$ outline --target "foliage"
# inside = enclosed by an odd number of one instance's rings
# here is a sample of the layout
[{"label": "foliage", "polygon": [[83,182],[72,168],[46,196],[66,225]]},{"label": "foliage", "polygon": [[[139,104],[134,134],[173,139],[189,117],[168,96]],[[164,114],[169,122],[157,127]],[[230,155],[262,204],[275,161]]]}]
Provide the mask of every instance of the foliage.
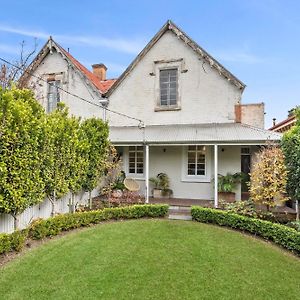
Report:
[{"label": "foliage", "polygon": [[241,181],[243,177],[243,173],[239,172],[238,173],[232,174],[228,173],[225,175],[218,174],[218,191],[221,192],[233,192],[233,191]]},{"label": "foliage", "polygon": [[68,158],[69,148],[72,146],[70,142],[69,132],[67,131],[68,123],[68,109],[61,103],[59,102],[58,109],[47,115],[46,116],[46,120],[44,128],[44,152],[42,173],[45,184],[45,189],[46,195],[52,204],[52,215],[55,213],[54,208],[55,201],[60,198],[68,192],[69,188],[68,176],[69,174],[69,165]]},{"label": "foliage", "polygon": [[173,193],[173,192],[170,188],[170,180],[167,174],[165,173],[160,173],[155,177],[153,177],[149,178],[149,181],[154,184],[155,189],[158,189],[162,191],[162,195],[168,195]]},{"label": "foliage", "polygon": [[291,222],[286,225],[290,227],[293,228],[299,232],[300,232],[300,221],[293,221],[295,222]]},{"label": "foliage", "polygon": [[11,214],[15,220],[15,228],[18,226],[16,217],[28,207],[42,201],[44,197],[44,183],[41,175],[42,163],[41,154],[43,151],[43,146],[42,141],[44,117],[43,109],[34,98],[32,92],[28,90],[19,90],[14,88],[10,90],[3,90],[0,88],[0,187],[0,212]]},{"label": "foliage", "polygon": [[56,216],[48,219],[44,219],[38,220],[32,223],[29,234],[33,239],[41,239],[49,236],[53,236],[57,235],[63,231],[71,230],[72,229],[99,223],[108,220],[129,219],[133,219],[145,217],[164,217],[168,212],[168,205],[133,205],[133,206],[113,208],[104,208],[103,210],[83,212],[77,212],[73,214],[65,214]]},{"label": "foliage", "polygon": [[126,188],[124,184],[124,179],[125,181],[126,176],[124,171],[121,171],[119,175],[113,183],[112,189],[115,190],[122,190],[122,191],[126,190]]},{"label": "foliage", "polygon": [[257,209],[254,202],[252,200],[249,200],[245,201],[237,201],[233,203],[227,203],[225,202],[222,206],[222,202],[220,207],[221,207],[228,212],[246,216],[249,217],[255,218],[266,219],[270,220],[274,217],[272,213],[270,212],[265,212]]},{"label": "foliage", "polygon": [[294,229],[287,227],[287,226],[259,219],[251,218],[220,210],[195,206],[194,208],[193,206],[191,212],[193,220],[205,223],[209,223],[216,224],[222,226],[226,226],[255,234],[263,238],[274,242],[288,249],[293,251],[298,254],[300,254],[300,232],[298,232]]},{"label": "foliage", "polygon": [[285,162],[288,172],[287,191],[290,197],[294,200],[300,201],[300,184],[299,186],[300,178],[300,109],[298,108],[295,112],[297,118],[296,125],[292,127],[289,131],[286,132],[283,137],[281,143],[282,150],[284,154],[285,158]]},{"label": "foliage", "polygon": [[20,231],[16,231],[11,234],[0,234],[0,254],[7,253],[11,251],[18,251],[18,252],[22,250],[25,244],[26,239],[28,234],[28,230],[24,230]]},{"label": "foliage", "polygon": [[255,203],[264,204],[268,208],[276,206],[277,199],[283,202],[288,200],[288,197],[286,196],[287,174],[287,170],[285,165],[283,151],[282,153],[281,149],[275,146],[267,146],[261,150],[258,154],[258,160],[254,166],[251,173],[250,186],[249,190],[251,198]]},{"label": "foliage", "polygon": [[83,186],[84,190],[91,192],[98,185],[99,181],[105,170],[106,166],[106,161],[109,153],[108,128],[108,124],[103,122],[101,119],[91,118],[83,121],[81,125],[81,133],[80,138],[88,142],[86,145],[82,144],[82,154],[87,160],[85,175],[83,178]]}]

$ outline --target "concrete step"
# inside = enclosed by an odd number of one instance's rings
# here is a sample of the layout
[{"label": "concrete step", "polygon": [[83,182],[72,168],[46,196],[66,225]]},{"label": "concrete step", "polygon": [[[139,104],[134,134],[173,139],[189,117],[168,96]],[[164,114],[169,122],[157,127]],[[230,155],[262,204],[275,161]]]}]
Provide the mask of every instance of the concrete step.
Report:
[{"label": "concrete step", "polygon": [[191,215],[175,214],[169,214],[169,217],[167,218],[174,220],[183,220],[190,221],[192,220],[192,216]]}]

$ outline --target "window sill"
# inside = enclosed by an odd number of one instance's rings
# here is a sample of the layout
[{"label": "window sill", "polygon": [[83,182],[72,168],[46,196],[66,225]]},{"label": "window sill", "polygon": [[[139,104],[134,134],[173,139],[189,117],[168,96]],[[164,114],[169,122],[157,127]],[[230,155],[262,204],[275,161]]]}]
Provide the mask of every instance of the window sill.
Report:
[{"label": "window sill", "polygon": [[169,107],[157,106],[157,108],[156,106],[154,110],[155,112],[164,111],[177,111],[181,110],[181,107],[176,106],[174,107]]},{"label": "window sill", "polygon": [[211,181],[210,179],[206,178],[200,178],[202,177],[197,178],[193,177],[195,178],[185,178],[187,177],[183,178],[180,180],[183,182],[202,183],[210,183]]}]

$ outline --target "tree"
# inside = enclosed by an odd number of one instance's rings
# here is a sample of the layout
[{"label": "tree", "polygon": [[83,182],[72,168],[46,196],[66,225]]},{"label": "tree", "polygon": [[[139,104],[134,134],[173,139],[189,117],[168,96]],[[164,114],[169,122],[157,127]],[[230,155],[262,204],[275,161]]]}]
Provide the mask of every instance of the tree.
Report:
[{"label": "tree", "polygon": [[287,172],[284,160],[284,156],[280,148],[276,146],[267,146],[260,151],[258,155],[258,160],[254,166],[252,171],[250,175],[250,195],[252,200],[257,203],[266,205],[268,210],[272,207],[276,206],[276,199],[280,198],[279,199],[283,202],[289,200],[286,196]]},{"label": "tree", "polygon": [[282,139],[281,144],[283,152],[285,156],[285,161],[288,173],[287,191],[290,197],[296,201],[297,215],[297,220],[299,220],[299,211],[300,189],[300,183],[299,185],[300,179],[300,107],[294,111],[297,119],[295,124],[290,130],[285,133]]},{"label": "tree", "polygon": [[10,63],[6,63],[0,64],[0,85],[3,89],[7,89],[14,85],[14,84],[18,86],[18,88],[23,88],[24,86],[22,82],[18,82],[25,69],[28,67],[28,64],[35,53],[37,48],[37,43],[35,38],[33,48],[29,52],[25,51],[25,47],[26,45],[25,41],[22,41],[20,45],[20,53],[19,58],[14,61]]},{"label": "tree", "polygon": [[45,184],[45,193],[52,205],[51,215],[55,214],[55,202],[69,192],[69,184],[68,180],[69,170],[69,166],[70,138],[68,128],[68,109],[61,103],[59,103],[58,107],[59,108],[47,115],[44,127],[43,144],[44,142],[44,154],[42,168],[43,179]]},{"label": "tree", "polygon": [[18,229],[18,216],[27,208],[42,201],[44,197],[44,183],[41,174],[41,170],[43,151],[43,147],[42,143],[44,112],[42,108],[34,98],[32,92],[28,90],[21,90],[14,88],[10,90],[3,90],[0,86],[0,212],[11,214],[14,219],[14,228]]},{"label": "tree", "polygon": [[110,144],[108,138],[108,124],[103,122],[101,119],[92,118],[84,120],[81,125],[80,132],[80,140],[83,141],[81,146],[82,151],[81,155],[84,157],[87,162],[86,166],[85,175],[82,179],[82,185],[83,189],[89,192],[89,205],[91,209],[91,194],[92,190],[96,188],[99,183],[100,179],[104,172],[106,168],[106,162],[108,158],[110,148]]}]

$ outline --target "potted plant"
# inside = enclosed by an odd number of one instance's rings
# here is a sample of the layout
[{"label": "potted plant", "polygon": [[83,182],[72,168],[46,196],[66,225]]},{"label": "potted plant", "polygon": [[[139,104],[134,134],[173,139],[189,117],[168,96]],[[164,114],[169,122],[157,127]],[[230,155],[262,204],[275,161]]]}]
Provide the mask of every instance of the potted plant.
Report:
[{"label": "potted plant", "polygon": [[170,188],[170,181],[168,175],[165,173],[160,173],[155,177],[151,177],[149,180],[150,182],[154,184],[154,188],[152,192],[154,198],[170,198],[170,197],[173,193],[173,192]]},{"label": "potted plant", "polygon": [[225,175],[218,174],[218,193],[219,199],[229,203],[235,202],[235,194],[233,191],[242,180],[244,175],[240,172],[233,174],[228,173]]}]

